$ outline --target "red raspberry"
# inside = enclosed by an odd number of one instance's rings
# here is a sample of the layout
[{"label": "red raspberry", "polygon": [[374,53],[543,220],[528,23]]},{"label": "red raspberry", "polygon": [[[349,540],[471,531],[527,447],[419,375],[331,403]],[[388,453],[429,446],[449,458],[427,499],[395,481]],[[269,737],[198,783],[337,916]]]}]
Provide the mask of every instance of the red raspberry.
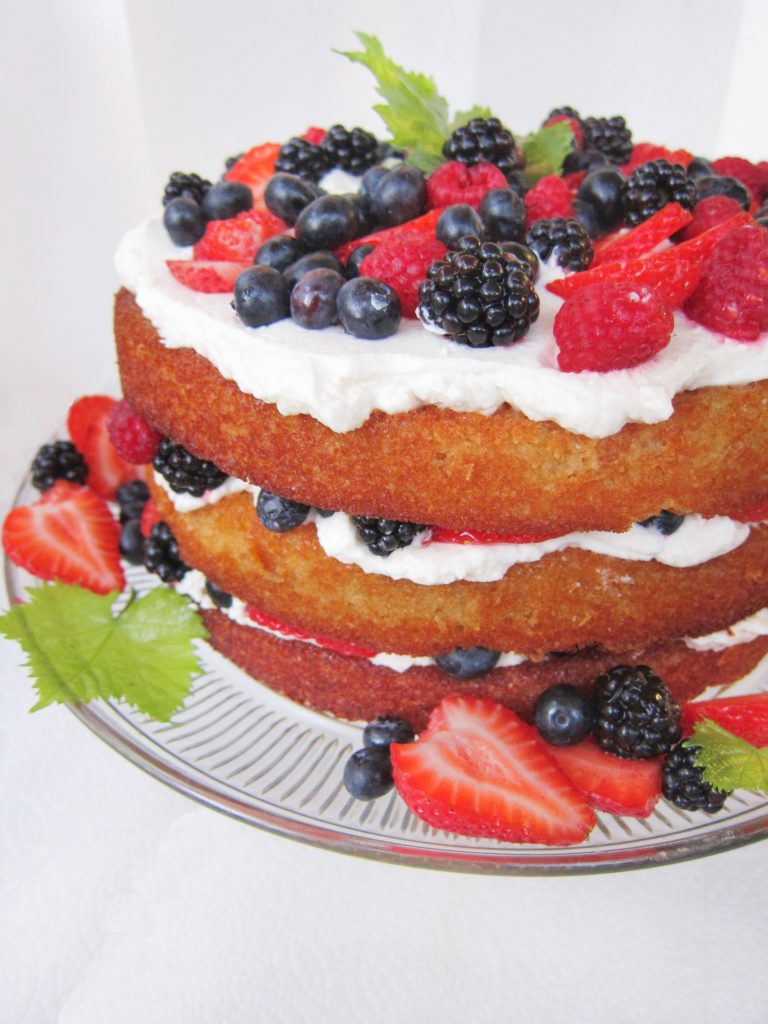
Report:
[{"label": "red raspberry", "polygon": [[554,174],[543,178],[526,193],[524,200],[528,211],[526,221],[527,226],[540,219],[547,219],[556,217],[569,218],[574,218],[573,201],[573,195],[567,182]]},{"label": "red raspberry", "polygon": [[107,431],[113,446],[122,459],[132,464],[144,464],[151,460],[163,435],[150,426],[144,419],[137,414],[129,403],[123,399],[113,406],[107,422]]},{"label": "red raspberry", "polygon": [[650,143],[638,143],[633,146],[631,157],[629,161],[620,168],[626,176],[636,168],[653,160],[663,158],[674,164],[679,164],[687,168],[694,155],[683,149],[671,150],[666,147]]},{"label": "red raspberry", "polygon": [[400,300],[403,316],[414,318],[418,302],[419,286],[426,277],[427,271],[432,262],[443,259],[447,251],[445,246],[435,238],[405,237],[380,244],[361,261],[361,275],[373,277],[383,281],[395,290]]},{"label": "red raspberry", "polygon": [[729,218],[741,212],[742,207],[736,200],[722,195],[712,195],[698,202],[692,210],[693,220],[675,236],[675,241],[686,241],[725,221]]},{"label": "red raspberry", "polygon": [[578,119],[569,116],[564,114],[558,114],[551,117],[544,122],[543,127],[545,127],[559,123],[566,122],[571,128],[574,138],[575,147],[580,150],[583,149],[584,141],[584,134],[581,124]]},{"label": "red raspberry", "polygon": [[315,145],[321,145],[327,134],[325,129],[311,125],[301,137],[303,139]]},{"label": "red raspberry", "polygon": [[556,316],[553,331],[558,347],[558,364],[561,370],[568,372],[594,371],[603,372],[631,367],[643,363],[665,347],[671,336],[674,325],[673,316],[654,288],[641,284],[626,282],[605,282],[584,287],[567,299]]},{"label": "red raspberry", "polygon": [[492,163],[479,163],[470,167],[458,161],[449,161],[436,169],[428,178],[426,184],[428,205],[429,209],[463,203],[471,206],[477,209],[487,192],[497,188],[508,188],[508,183],[502,171]]},{"label": "red raspberry", "polygon": [[758,166],[746,159],[739,157],[724,157],[711,162],[712,169],[717,175],[735,178],[744,184],[748,188],[758,206],[762,201],[765,188],[765,176]]},{"label": "red raspberry", "polygon": [[755,341],[768,327],[768,231],[756,225],[747,225],[731,232],[717,243],[708,262],[704,266],[699,285],[684,305],[684,311],[690,318],[712,330],[741,341]]}]

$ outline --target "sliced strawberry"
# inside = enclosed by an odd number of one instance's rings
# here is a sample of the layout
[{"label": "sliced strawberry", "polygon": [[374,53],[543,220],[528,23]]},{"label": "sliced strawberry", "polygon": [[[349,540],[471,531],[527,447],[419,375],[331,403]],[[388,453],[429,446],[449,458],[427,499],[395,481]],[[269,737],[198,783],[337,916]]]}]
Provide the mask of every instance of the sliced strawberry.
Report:
[{"label": "sliced strawberry", "polygon": [[692,222],[694,216],[677,203],[669,203],[646,220],[617,239],[603,245],[598,244],[592,266],[596,266],[611,261],[635,259],[649,253],[661,243]]},{"label": "sliced strawberry", "polygon": [[554,533],[541,535],[529,534],[506,534],[483,531],[473,529],[469,530],[454,531],[444,527],[432,526],[429,538],[425,541],[425,545],[435,543],[470,544],[513,544],[534,543],[553,538],[559,535]]},{"label": "sliced strawberry", "polygon": [[151,496],[146,503],[140,519],[140,531],[143,537],[149,537],[153,526],[163,520]]},{"label": "sliced strawberry", "polygon": [[82,453],[88,466],[87,484],[97,495],[112,500],[118,487],[137,478],[136,466],[125,461],[119,456],[110,439],[108,431],[108,420],[117,400],[107,396],[85,396],[74,403],[69,410],[67,424],[69,434],[77,449]]},{"label": "sliced strawberry", "polygon": [[436,208],[421,216],[396,227],[381,230],[347,243],[336,250],[336,255],[345,264],[353,251],[362,245],[371,244],[378,244],[385,241],[393,241],[403,237],[421,237],[434,238],[437,222],[444,208]]},{"label": "sliced strawberry", "polygon": [[173,277],[183,285],[197,292],[210,293],[232,293],[237,277],[252,264],[245,262],[237,262],[202,260],[166,260],[166,264]]},{"label": "sliced strawberry", "polygon": [[252,148],[240,157],[224,176],[225,180],[242,182],[250,187],[254,197],[254,202],[261,200],[269,178],[274,174],[275,163],[281,146],[276,143],[266,143]]},{"label": "sliced strawberry", "polygon": [[674,164],[680,164],[686,168],[693,158],[693,154],[683,149],[671,150],[666,147],[651,143],[637,143],[633,147],[630,159],[621,169],[626,176],[635,168],[653,160],[663,158]]},{"label": "sliced strawberry", "polygon": [[119,527],[105,501],[87,488],[59,480],[34,505],[14,508],[7,516],[3,528],[3,547],[10,560],[39,578],[78,584],[101,595],[121,590],[125,584],[119,557]]},{"label": "sliced strawberry", "polygon": [[228,220],[218,220],[209,222],[204,236],[193,248],[194,260],[228,261],[251,264],[259,248],[268,238],[286,231],[287,227],[285,223],[269,211],[264,209],[249,209]]},{"label": "sliced strawberry", "polygon": [[696,722],[709,719],[735,735],[758,747],[768,747],[768,693],[741,696],[720,698],[706,701],[688,703],[682,707],[681,725],[685,736],[690,735]]},{"label": "sliced strawberry", "polygon": [[535,731],[512,712],[489,700],[458,695],[445,698],[432,714],[427,729],[414,744],[390,746],[393,772],[398,791],[412,812],[432,826],[467,835],[487,836],[510,842],[528,842],[552,845],[579,843],[587,836],[596,822],[593,814],[555,763]]},{"label": "sliced strawberry", "polygon": [[661,759],[642,760],[623,758],[605,752],[589,737],[573,747],[548,747],[549,752],[589,805],[596,809],[638,817],[647,817],[653,809],[661,794]]},{"label": "sliced strawberry", "polygon": [[351,642],[337,640],[308,633],[298,628],[283,622],[275,617],[252,606],[247,606],[247,613],[250,619],[258,625],[288,638],[293,638],[313,642],[323,648],[334,651],[345,656],[371,658],[377,653],[374,649],[365,648]]},{"label": "sliced strawberry", "polygon": [[717,243],[728,234],[740,227],[753,223],[753,218],[745,211],[741,211],[692,238],[675,246],[674,251],[682,258],[702,262],[710,257]]},{"label": "sliced strawberry", "polygon": [[679,257],[676,251],[681,247],[677,247],[643,259],[607,263],[552,281],[546,285],[547,289],[566,299],[587,285],[609,282],[634,282],[655,288],[670,309],[678,308],[695,290],[701,274],[701,268],[698,264]]}]

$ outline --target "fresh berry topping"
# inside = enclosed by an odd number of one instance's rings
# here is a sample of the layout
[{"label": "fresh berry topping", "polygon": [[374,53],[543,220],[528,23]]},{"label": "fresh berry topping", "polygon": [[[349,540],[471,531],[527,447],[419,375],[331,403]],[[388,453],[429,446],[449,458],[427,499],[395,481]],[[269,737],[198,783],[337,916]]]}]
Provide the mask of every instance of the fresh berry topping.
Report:
[{"label": "fresh berry topping", "polygon": [[451,651],[435,656],[435,662],[449,676],[463,680],[475,678],[486,674],[494,668],[500,658],[500,652],[493,651],[481,646],[470,648],[463,648],[459,647]]},{"label": "fresh berry topping", "polygon": [[376,799],[389,791],[393,785],[392,766],[388,747],[375,746],[358,749],[350,756],[344,767],[343,782],[348,792],[357,799],[368,800]]},{"label": "fresh berry topping", "polygon": [[233,598],[231,594],[220,588],[211,581],[206,579],[205,590],[218,609],[226,609],[231,607],[233,603]]},{"label": "fresh berry topping", "polygon": [[396,332],[401,320],[401,308],[397,293],[386,283],[370,277],[357,277],[346,282],[338,292],[337,303],[339,318],[346,332],[358,338],[369,340],[378,340],[390,336]]},{"label": "fresh berry topping", "polygon": [[145,557],[145,541],[141,531],[140,519],[132,518],[125,521],[121,526],[119,538],[119,553],[124,560],[133,565],[143,565]]},{"label": "fresh berry topping", "polygon": [[343,274],[343,268],[341,262],[335,254],[329,251],[319,251],[305,254],[285,268],[283,274],[290,294],[299,280],[305,275],[317,269],[328,269]]},{"label": "fresh berry topping", "polygon": [[425,529],[424,525],[388,519],[379,519],[363,516],[353,516],[352,520],[357,530],[359,538],[373,554],[386,557],[396,550],[409,546],[418,534]]},{"label": "fresh berry topping", "polygon": [[349,196],[335,195],[325,195],[312,200],[300,213],[295,224],[296,239],[309,250],[335,249],[350,241],[360,234],[360,222],[356,205]]},{"label": "fresh berry topping", "polygon": [[136,478],[136,467],[120,457],[110,439],[108,431],[108,420],[117,400],[106,396],[85,396],[74,403],[70,408],[67,420],[68,432],[77,449],[83,454],[88,468],[88,486],[101,497],[112,500],[119,486]]},{"label": "fresh berry topping", "polygon": [[277,173],[269,180],[264,195],[264,201],[269,211],[289,225],[293,225],[303,209],[323,193],[318,187],[296,175],[284,173]]},{"label": "fresh berry topping", "polygon": [[698,287],[685,304],[684,311],[690,318],[712,330],[742,341],[755,341],[768,327],[768,230],[758,226],[745,226],[733,231],[717,242],[709,262],[705,264]]},{"label": "fresh berry topping", "polygon": [[[483,198],[479,207],[479,215],[488,239],[499,242],[522,242],[525,232],[527,209],[525,201],[515,192],[510,189],[491,189]],[[477,234],[475,230],[466,233]]]},{"label": "fresh berry topping", "polygon": [[668,203],[675,202],[686,209],[691,209],[695,200],[696,185],[687,175],[685,168],[677,164],[671,164],[665,159],[657,159],[642,165],[634,170],[628,179],[624,199],[625,216],[630,226],[634,226],[645,220]]},{"label": "fresh berry topping", "polygon": [[710,720],[756,747],[768,747],[768,694],[761,693],[741,696],[717,698],[712,700],[691,702],[682,707],[682,723],[683,735],[690,735],[696,722]]},{"label": "fresh berry topping", "polygon": [[248,606],[246,610],[249,618],[257,625],[288,639],[295,639],[313,642],[318,646],[349,657],[373,658],[377,652],[373,649],[365,648],[351,642],[308,633],[293,625],[287,624],[274,616],[252,606]]},{"label": "fresh berry topping", "polygon": [[693,220],[676,235],[675,241],[687,241],[724,222],[741,212],[741,207],[737,201],[724,195],[713,195],[697,202],[692,211]]},{"label": "fresh berry topping", "polygon": [[389,241],[417,236],[428,239],[435,238],[436,225],[442,213],[442,209],[435,209],[404,224],[374,232],[359,238],[338,249],[337,254],[340,260],[347,261],[353,251],[364,245],[377,245]]},{"label": "fresh berry topping", "polygon": [[414,319],[419,301],[419,288],[433,262],[442,259],[446,252],[445,244],[435,238],[427,239],[417,236],[380,244],[361,261],[360,268],[361,274],[384,282],[394,290],[400,301],[402,315]]},{"label": "fresh berry topping", "polygon": [[524,201],[527,211],[526,222],[529,226],[542,219],[559,218],[574,218],[573,195],[569,186],[561,177],[551,175],[541,179],[525,194]]},{"label": "fresh berry topping", "polygon": [[262,244],[255,255],[254,264],[271,267],[281,272],[286,270],[289,266],[297,261],[305,252],[303,246],[292,236],[285,234],[280,234],[268,239]]},{"label": "fresh berry topping", "polygon": [[189,174],[177,171],[172,173],[165,187],[162,201],[164,208],[173,200],[179,198],[190,199],[197,204],[201,204],[212,183],[195,173]]},{"label": "fresh berry topping", "polygon": [[[624,208],[623,199],[626,186],[626,181],[622,173],[615,168],[606,167],[596,169],[586,174],[578,186],[577,195],[574,205],[577,217],[585,226],[592,237],[601,237],[617,228],[624,220]],[[589,217],[584,217],[585,211],[589,213]],[[587,225],[588,218],[592,223]]]},{"label": "fresh berry topping", "polygon": [[[690,177],[694,177],[696,170],[695,166],[691,174],[691,166],[694,160],[693,155],[688,151],[683,149],[671,150],[663,146],[651,143],[638,143],[633,146],[630,158],[622,167],[624,173],[629,174],[639,166],[658,159],[665,159],[672,164],[678,164],[688,169]],[[710,168],[706,173],[712,173]]]},{"label": "fresh berry topping", "polygon": [[203,215],[209,220],[223,220],[231,218],[242,212],[250,210],[253,205],[253,195],[249,187],[241,182],[224,180],[213,185],[207,190],[200,204]]},{"label": "fresh berry topping", "polygon": [[276,170],[276,160],[280,147],[273,143],[267,143],[252,148],[241,156],[226,173],[224,177],[229,181],[237,181],[246,184],[251,190],[255,204],[261,200],[267,183]]},{"label": "fresh berry topping", "polygon": [[346,280],[338,271],[327,268],[318,268],[302,276],[291,292],[290,299],[291,316],[294,322],[305,329],[314,330],[323,329],[338,322],[337,301],[338,291]]},{"label": "fresh berry topping", "polygon": [[163,521],[159,521],[154,524],[144,544],[145,556],[144,564],[147,570],[157,575],[165,584],[181,580],[190,569],[181,559],[178,544],[168,524]]},{"label": "fresh berry topping", "polygon": [[506,175],[523,168],[525,162],[521,150],[517,147],[513,134],[496,118],[474,117],[466,124],[456,128],[443,146],[443,154],[448,161],[457,161],[469,166],[485,163],[494,164]]},{"label": "fresh berry topping", "polygon": [[585,739],[591,730],[594,719],[594,705],[591,699],[569,684],[556,684],[540,694],[534,705],[534,723],[540,735],[549,743],[555,746],[573,746]]},{"label": "fresh berry topping", "polygon": [[127,462],[136,465],[150,462],[155,454],[163,435],[150,426],[133,408],[124,398],[113,405],[107,420],[107,433],[118,455]]},{"label": "fresh berry topping", "polygon": [[654,529],[663,535],[668,536],[676,532],[680,528],[685,518],[684,514],[683,516],[662,508],[661,512],[646,519],[640,522],[641,526]]},{"label": "fresh berry topping", "polygon": [[594,149],[605,155],[614,164],[623,164],[629,159],[632,153],[631,131],[627,127],[624,119],[621,115],[608,118],[587,117],[581,121],[585,149]]},{"label": "fresh berry topping", "polygon": [[590,238],[585,229],[576,219],[556,218],[537,220],[528,230],[525,241],[527,246],[534,250],[542,261],[548,261],[553,254],[557,264],[567,270],[578,271],[584,270],[591,264],[593,257],[593,250]]},{"label": "fresh berry topping", "polygon": [[427,206],[428,185],[422,172],[417,168],[405,165],[401,165],[387,171],[377,180],[368,197],[373,218],[377,224],[390,228],[405,224],[423,215]]},{"label": "fresh berry topping", "polygon": [[288,284],[283,274],[271,267],[258,265],[250,267],[242,271],[236,279],[234,289],[233,308],[242,322],[247,326],[257,328],[289,317],[290,313]]},{"label": "fresh berry topping", "polygon": [[323,147],[301,138],[294,137],[281,146],[274,167],[275,171],[294,174],[310,182],[317,183],[331,167],[329,156]]},{"label": "fresh berry topping", "polygon": [[611,813],[644,818],[652,812],[661,794],[661,760],[656,758],[645,760],[621,758],[602,750],[591,737],[574,746],[552,748],[549,752],[560,768],[591,807]]},{"label": "fresh berry topping", "polygon": [[440,166],[429,176],[426,182],[427,205],[430,209],[458,204],[467,204],[477,209],[485,195],[492,189],[508,187],[507,179],[501,170],[492,163],[480,163],[470,167],[458,161],[451,161]]},{"label": "fresh berry topping", "polygon": [[153,500],[150,498],[147,502],[141,515],[140,524],[142,536],[146,538],[150,537],[151,531],[155,524],[161,521],[161,516]]},{"label": "fresh berry topping", "polygon": [[292,531],[304,523],[310,511],[310,506],[277,495],[261,489],[258,495],[256,508],[258,516],[262,524],[271,532],[280,533]]},{"label": "fresh berry topping", "polygon": [[101,595],[121,590],[125,583],[119,560],[119,527],[104,500],[89,489],[59,479],[34,505],[14,507],[6,518],[3,528],[3,546],[9,560],[41,579],[78,584]]},{"label": "fresh berry topping", "polygon": [[88,473],[88,468],[82,455],[72,442],[61,440],[43,446],[38,450],[31,467],[33,485],[41,492],[49,490],[57,480],[65,480],[75,484],[85,484]]},{"label": "fresh berry topping", "polygon": [[744,184],[758,204],[762,202],[765,197],[766,184],[768,184],[764,170],[762,170],[760,165],[756,165],[746,159],[739,157],[723,157],[712,162],[712,169],[716,175],[735,179]]},{"label": "fresh berry topping", "polygon": [[321,145],[326,135],[326,129],[316,126],[311,126],[302,134],[301,138],[306,141],[317,145]]},{"label": "fresh berry topping", "polygon": [[[466,204],[456,204],[443,210],[437,223],[435,233],[438,241],[448,248],[456,248],[460,239],[466,235],[473,235],[482,240],[486,239],[486,230],[482,219],[477,211]],[[514,195],[510,190],[493,190],[498,193],[504,191]]]},{"label": "fresh berry topping", "polygon": [[186,246],[195,245],[204,235],[206,228],[206,221],[199,206],[194,200],[183,197],[179,197],[170,201],[165,208],[163,219],[164,225],[172,242],[178,246]]},{"label": "fresh berry topping", "polygon": [[374,244],[365,244],[353,249],[345,264],[345,276],[349,279],[356,277],[361,276],[361,265],[366,256],[373,252],[376,247]]},{"label": "fresh berry topping", "polygon": [[680,711],[662,681],[646,666],[624,666],[616,667],[596,679],[594,691],[597,709],[594,731],[595,740],[603,750],[621,757],[647,759],[667,753],[681,739]]},{"label": "fresh berry topping", "polygon": [[527,272],[515,258],[508,255],[495,242],[482,243],[471,235],[460,241],[460,248],[430,266],[426,280],[420,287],[418,316],[426,325],[434,325],[454,340],[473,347],[485,347],[510,343],[522,338],[539,315],[539,299]]},{"label": "fresh berry topping", "polygon": [[414,741],[415,737],[414,731],[410,723],[400,718],[389,716],[383,716],[375,719],[364,727],[363,734],[364,747],[388,747],[392,743],[406,744]]},{"label": "fresh berry topping", "polygon": [[177,493],[186,493],[199,498],[207,491],[218,487],[227,479],[226,475],[211,462],[199,459],[180,444],[176,444],[168,438],[164,438],[159,444],[152,462],[154,469],[163,476],[171,489]]},{"label": "fresh berry topping", "polygon": [[693,214],[676,203],[669,203],[640,224],[618,238],[598,247],[593,266],[608,262],[629,260],[641,257],[653,251],[656,247],[692,222]]},{"label": "fresh berry topping", "polygon": [[594,815],[558,767],[534,731],[510,711],[490,701],[468,696],[449,696],[433,711],[428,727],[416,743],[390,746],[395,784],[405,803],[417,816],[432,826],[467,835],[485,836],[511,842],[528,842],[554,845],[577,843],[587,837],[595,822]]},{"label": "fresh berry topping", "polygon": [[285,223],[269,211],[261,209],[252,209],[241,213],[229,220],[209,222],[202,239],[195,245],[193,257],[198,260],[225,261],[248,264],[252,263],[257,252],[267,239],[284,232]]},{"label": "fresh berry topping", "polygon": [[239,262],[193,259],[189,260],[167,260],[166,265],[172,276],[181,284],[194,291],[211,294],[232,292],[238,277],[250,265],[246,262]]},{"label": "fresh berry topping", "polygon": [[519,242],[499,242],[499,246],[508,256],[513,257],[527,274],[532,283],[535,283],[539,275],[540,269],[540,263],[537,254],[528,246]]},{"label": "fresh berry topping", "polygon": [[377,161],[378,142],[373,134],[359,127],[349,130],[337,123],[329,129],[320,145],[328,156],[330,167],[339,167],[354,175],[361,175]]},{"label": "fresh berry topping", "polygon": [[627,368],[645,362],[668,344],[674,325],[673,315],[653,288],[628,282],[608,282],[583,288],[565,302],[554,319],[553,332],[558,348],[558,367],[567,372],[595,371],[602,372]]},{"label": "fresh berry topping", "polygon": [[735,178],[712,175],[698,178],[695,183],[695,201],[699,202],[711,196],[724,196],[732,199],[737,202],[742,209],[750,211],[754,202],[753,196],[747,187],[740,181]]},{"label": "fresh berry topping", "polygon": [[120,522],[123,523],[131,519],[141,519],[150,496],[148,487],[144,480],[136,479],[123,485],[117,489],[115,497],[120,509]]},{"label": "fresh berry topping", "polygon": [[703,778],[704,769],[696,764],[696,754],[699,748],[679,745],[665,757],[662,772],[662,789],[664,797],[682,810],[699,810],[712,814],[720,810],[730,794],[713,789]]}]

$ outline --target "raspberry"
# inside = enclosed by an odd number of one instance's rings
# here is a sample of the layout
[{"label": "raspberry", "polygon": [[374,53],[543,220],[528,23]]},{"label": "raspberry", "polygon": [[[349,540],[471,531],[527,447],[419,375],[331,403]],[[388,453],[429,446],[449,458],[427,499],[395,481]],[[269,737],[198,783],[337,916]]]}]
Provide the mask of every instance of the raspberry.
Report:
[{"label": "raspberry", "polygon": [[698,202],[693,209],[693,220],[674,236],[676,241],[686,241],[725,221],[729,218],[741,212],[741,205],[735,200],[723,195],[712,195]]},{"label": "raspberry", "polygon": [[558,364],[561,370],[568,372],[594,371],[603,372],[635,366],[651,358],[669,342],[674,324],[673,316],[654,289],[646,285],[627,282],[606,282],[585,286],[566,301],[556,316],[553,331],[558,347]]},{"label": "raspberry", "polygon": [[768,326],[768,231],[762,227],[746,225],[731,232],[715,245],[710,261],[704,266],[699,285],[685,304],[684,311],[690,318],[713,330],[740,341],[755,341]]},{"label": "raspberry", "polygon": [[419,301],[419,288],[432,262],[444,258],[447,250],[445,246],[435,238],[407,237],[382,243],[361,261],[361,275],[373,277],[385,282],[396,292],[400,300],[403,316],[414,318]]},{"label": "raspberry", "polygon": [[143,464],[151,461],[163,436],[138,415],[130,404],[124,398],[113,406],[107,421],[107,431],[113,446],[122,459],[132,464]]},{"label": "raspberry", "polygon": [[740,157],[724,157],[711,162],[712,169],[717,175],[734,178],[743,183],[750,191],[755,201],[759,205],[764,197],[765,189],[765,175],[760,168],[748,160]]},{"label": "raspberry", "polygon": [[428,178],[426,183],[428,204],[429,209],[463,203],[467,204],[477,209],[485,195],[493,189],[509,187],[504,173],[492,163],[479,163],[470,167],[458,161],[449,161],[436,169]]},{"label": "raspberry", "polygon": [[644,164],[657,159],[665,159],[672,164],[679,164],[687,168],[693,158],[692,154],[685,149],[671,150],[665,147],[651,143],[638,143],[633,146],[631,155],[627,163],[622,166],[622,170],[627,176],[636,168]]},{"label": "raspberry", "polygon": [[558,217],[569,219],[574,218],[573,199],[573,194],[568,183],[558,176],[550,175],[539,180],[524,196],[524,201],[528,210],[526,226],[530,226],[534,222],[541,219],[548,219]]}]

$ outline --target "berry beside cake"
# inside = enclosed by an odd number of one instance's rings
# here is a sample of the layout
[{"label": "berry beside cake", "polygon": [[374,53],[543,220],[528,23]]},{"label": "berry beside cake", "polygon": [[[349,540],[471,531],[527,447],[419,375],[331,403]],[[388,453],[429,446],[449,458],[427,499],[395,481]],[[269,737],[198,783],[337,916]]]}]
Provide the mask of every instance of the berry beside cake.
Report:
[{"label": "berry beside cake", "polygon": [[[371,725],[344,775],[351,793],[371,799],[395,782],[408,805],[431,824],[516,841],[577,842],[590,832],[594,808],[647,815],[660,794],[713,812],[723,802],[681,740],[680,704],[747,674],[768,650],[768,386],[768,166],[732,157],[711,161],[651,144],[634,144],[623,117],[584,117],[568,106],[551,112],[540,130],[522,140],[481,108],[451,120],[431,81],[398,69],[370,36],[361,53],[347,55],[377,73],[390,142],[359,128],[312,128],[282,144],[265,142],[228,161],[219,182],[176,172],[165,187],[163,216],[130,231],[119,248],[115,331],[123,400],[81,399],[70,416],[71,440],[41,449],[34,471],[47,517],[69,507],[112,459],[112,481],[94,489],[121,505],[120,551],[199,604],[212,644],[254,677],[312,708]],[[30,565],[10,516],[4,543],[11,559]],[[97,584],[47,567],[37,575],[114,590],[115,572]],[[520,788],[539,792],[536,813],[527,818]],[[492,748],[502,797],[483,775]]]}]

